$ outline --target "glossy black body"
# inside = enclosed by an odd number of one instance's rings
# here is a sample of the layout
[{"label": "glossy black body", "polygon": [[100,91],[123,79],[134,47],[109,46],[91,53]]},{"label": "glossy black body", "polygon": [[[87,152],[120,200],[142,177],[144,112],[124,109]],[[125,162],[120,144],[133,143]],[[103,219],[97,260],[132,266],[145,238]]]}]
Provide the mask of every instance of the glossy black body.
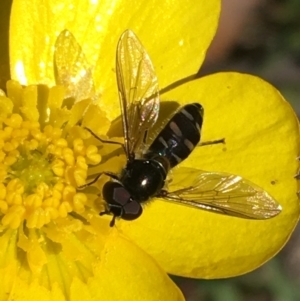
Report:
[{"label": "glossy black body", "polygon": [[147,201],[151,197],[158,194],[163,187],[166,176],[166,171],[159,161],[150,159],[151,160],[143,159],[138,159],[128,163],[126,167],[123,171],[120,181],[123,185],[128,191],[134,200],[140,202]]},{"label": "glossy black body", "polygon": [[194,148],[200,141],[200,134],[203,118],[203,109],[201,105],[196,103],[183,106],[174,114],[166,125],[161,131],[141,159],[134,159],[135,154],[129,157],[127,164],[117,182],[110,182],[105,184],[103,190],[103,196],[109,206],[104,213],[112,213],[114,217],[111,223],[113,226],[115,217],[120,217],[126,220],[132,220],[138,218],[142,212],[142,208],[141,203],[146,201],[156,196],[160,196],[161,190],[163,189],[167,175],[169,170],[188,157]]}]

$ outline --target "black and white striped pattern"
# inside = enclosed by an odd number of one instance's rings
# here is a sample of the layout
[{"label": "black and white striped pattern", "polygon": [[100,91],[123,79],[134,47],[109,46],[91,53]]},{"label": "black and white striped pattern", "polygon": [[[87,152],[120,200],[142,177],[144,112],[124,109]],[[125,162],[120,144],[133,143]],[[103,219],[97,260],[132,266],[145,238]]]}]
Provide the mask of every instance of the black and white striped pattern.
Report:
[{"label": "black and white striped pattern", "polygon": [[189,104],[182,107],[175,113],[167,124],[150,146],[147,155],[148,158],[157,155],[165,156],[170,162],[170,168],[172,168],[188,157],[200,140],[200,133],[203,121],[203,115],[204,111],[202,106],[196,102],[192,104]]}]

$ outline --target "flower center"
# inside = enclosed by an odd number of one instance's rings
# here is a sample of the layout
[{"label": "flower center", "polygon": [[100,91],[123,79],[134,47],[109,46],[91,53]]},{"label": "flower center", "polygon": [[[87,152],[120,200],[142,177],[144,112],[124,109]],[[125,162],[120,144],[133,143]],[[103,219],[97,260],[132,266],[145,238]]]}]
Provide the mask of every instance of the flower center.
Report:
[{"label": "flower center", "polygon": [[5,118],[1,123],[0,138],[0,210],[3,216],[2,224],[16,230],[25,220],[27,228],[40,228],[51,221],[60,217],[65,217],[72,212],[79,214],[84,213],[87,200],[86,194],[76,191],[78,187],[86,183],[88,164],[98,164],[101,160],[101,156],[98,152],[98,148],[94,145],[85,145],[84,139],[76,138],[62,138],[62,130],[47,124],[42,131],[38,122],[26,121],[18,114],[12,114],[9,118]]},{"label": "flower center", "polygon": [[36,187],[37,187],[37,183],[44,183],[48,185],[53,183],[55,180],[53,171],[51,170],[51,166],[50,155],[49,159],[45,158],[38,150],[36,150],[20,156],[15,164],[11,165],[11,170],[14,177],[20,179],[21,182],[24,183],[24,190],[28,193],[33,193]]}]

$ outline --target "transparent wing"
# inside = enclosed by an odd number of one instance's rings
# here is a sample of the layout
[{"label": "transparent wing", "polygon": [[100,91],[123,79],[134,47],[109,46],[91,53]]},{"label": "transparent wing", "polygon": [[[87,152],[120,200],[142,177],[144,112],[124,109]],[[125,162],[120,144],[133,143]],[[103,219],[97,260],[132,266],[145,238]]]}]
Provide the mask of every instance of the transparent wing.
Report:
[{"label": "transparent wing", "polygon": [[[238,176],[229,174],[203,171],[190,168],[179,168],[174,170],[173,176],[174,179],[169,186],[170,191],[163,191],[161,196],[165,199],[201,209],[226,215],[235,216],[243,218],[256,219],[267,219],[278,215],[282,209],[280,205],[265,191],[253,183]],[[176,190],[171,190],[176,187]]]},{"label": "transparent wing", "polygon": [[67,30],[63,30],[59,35],[55,43],[54,58],[55,79],[57,84],[65,86],[66,90],[66,97],[73,97],[76,102],[84,99],[91,98],[93,99],[95,95],[94,85],[92,77],[92,68],[89,66],[80,46],[71,32]]},{"label": "transparent wing", "polygon": [[140,41],[132,31],[128,30],[121,35],[118,43],[116,57],[116,69],[118,89],[119,90],[120,104],[122,112],[125,147],[126,152],[128,157],[142,152],[143,142],[148,129],[156,122],[158,116],[159,108],[158,81],[152,63],[149,56]]}]

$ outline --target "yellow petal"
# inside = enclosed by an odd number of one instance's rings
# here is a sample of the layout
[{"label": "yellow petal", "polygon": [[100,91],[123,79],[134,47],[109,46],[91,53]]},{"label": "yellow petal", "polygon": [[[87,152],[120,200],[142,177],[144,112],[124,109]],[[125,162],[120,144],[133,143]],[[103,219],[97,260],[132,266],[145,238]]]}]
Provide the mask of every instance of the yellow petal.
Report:
[{"label": "yellow petal", "polygon": [[125,238],[122,238],[116,230],[107,241],[103,254],[102,264],[98,271],[101,276],[101,280],[95,279],[93,283],[92,295],[97,296],[102,300],[151,300],[155,301],[160,300],[184,300],[181,292],[151,257]]},{"label": "yellow petal", "polygon": [[156,200],[145,206],[143,215],[136,221],[130,223],[121,221],[117,224],[120,229],[156,258],[163,267],[170,273],[192,277],[211,278],[227,277],[245,273],[261,265],[281,249],[291,234],[299,218],[298,184],[294,176],[298,172],[299,164],[296,158],[299,154],[299,128],[297,119],[289,104],[285,101],[276,89],[260,79],[252,76],[233,73],[220,73],[197,80],[170,92],[163,96],[167,99],[178,99],[181,104],[198,101],[204,108],[203,141],[225,138],[226,144],[199,147],[180,165],[204,170],[226,172],[242,176],[263,188],[279,202],[283,208],[283,212],[273,219],[261,221],[249,220],[216,214]]},{"label": "yellow petal", "polygon": [[202,1],[198,2],[190,1],[129,1],[79,1],[69,0],[63,1],[55,0],[31,1],[30,8],[21,0],[13,1],[10,29],[10,54],[12,78],[18,80],[23,84],[41,83],[50,85],[54,84],[53,58],[55,41],[59,33],[65,29],[70,30],[81,46],[89,64],[93,67],[96,90],[102,95],[100,103],[105,107],[110,118],[114,118],[119,114],[119,110],[115,77],[115,54],[117,42],[122,32],[129,28],[135,31],[149,53],[156,69],[161,87],[183,77],[197,72],[204,58],[207,49],[215,33],[219,16],[220,0]]},{"label": "yellow petal", "polygon": [[[83,268],[79,263],[76,267],[76,259],[68,263],[65,257],[63,261],[59,255],[56,259],[54,254],[51,256],[53,261],[51,266],[47,266],[49,272],[56,264],[58,280],[60,276],[65,281],[65,287],[60,287],[57,282],[48,283],[51,279],[42,276],[38,279],[28,279],[16,278],[12,290],[8,290],[7,286],[12,285],[11,272],[7,268],[14,268],[10,259],[10,266],[0,267],[2,277],[0,277],[3,284],[5,279],[5,285],[0,292],[0,300],[6,300],[4,291],[9,292],[11,298],[17,301],[26,300],[66,300],[77,301],[81,300],[126,301],[138,300],[155,301],[159,300],[174,301],[183,301],[184,299],[180,291],[167,275],[157,264],[152,258],[132,243],[121,237],[114,228],[111,234],[107,240],[101,256],[101,262],[94,266],[94,277],[89,277],[86,283],[76,277],[72,278],[70,288],[67,284],[68,278],[65,279],[68,265],[73,266],[75,262],[75,269]],[[53,276],[53,270],[49,273]],[[82,270],[82,275],[86,272]],[[69,295],[69,299],[64,295]],[[45,288],[49,285],[50,289]]]}]

